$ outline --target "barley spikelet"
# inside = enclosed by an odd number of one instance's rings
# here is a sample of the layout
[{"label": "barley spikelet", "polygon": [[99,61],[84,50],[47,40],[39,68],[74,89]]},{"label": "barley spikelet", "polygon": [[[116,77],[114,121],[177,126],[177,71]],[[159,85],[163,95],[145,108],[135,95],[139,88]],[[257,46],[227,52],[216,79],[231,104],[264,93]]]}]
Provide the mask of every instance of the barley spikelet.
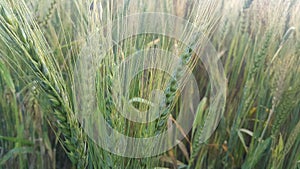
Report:
[{"label": "barley spikelet", "polygon": [[163,130],[166,126],[168,118],[176,100],[177,100],[180,89],[178,82],[181,79],[185,72],[184,73],[183,67],[188,64],[189,61],[192,55],[192,50],[188,49],[184,54],[182,54],[180,59],[181,61],[174,73],[173,78],[171,78],[169,83],[168,83],[167,87],[164,92],[166,97],[166,107],[162,112],[156,126],[157,130],[156,133],[158,133]]},{"label": "barley spikelet", "polygon": [[199,152],[201,147],[201,143],[202,143],[200,139],[203,133],[202,126],[200,127],[198,127],[195,133],[192,144],[193,147],[192,150],[189,162],[189,168],[191,168]]},{"label": "barley spikelet", "polygon": [[53,0],[50,5],[50,7],[47,12],[46,16],[44,17],[42,21],[38,21],[38,23],[41,27],[45,27],[48,23],[52,16],[54,11],[57,4],[57,0]]},{"label": "barley spikelet", "polygon": [[247,9],[250,8],[251,4],[252,4],[253,0],[249,0],[245,1],[243,8],[241,12],[241,26],[240,24],[241,33],[246,33],[248,29],[249,25],[250,24],[246,21],[250,20],[248,18],[248,14]]},{"label": "barley spikelet", "polygon": [[255,57],[254,59],[254,63],[252,68],[251,70],[250,77],[255,77],[257,74],[260,68],[262,68],[263,61],[265,60],[266,56],[270,43],[272,36],[272,31],[271,31],[267,33],[263,44],[262,47],[259,52]]},{"label": "barley spikelet", "polygon": [[288,138],[288,139],[285,145],[284,149],[282,153],[285,155],[288,153],[293,146],[296,140],[300,133],[300,120],[292,131]]}]

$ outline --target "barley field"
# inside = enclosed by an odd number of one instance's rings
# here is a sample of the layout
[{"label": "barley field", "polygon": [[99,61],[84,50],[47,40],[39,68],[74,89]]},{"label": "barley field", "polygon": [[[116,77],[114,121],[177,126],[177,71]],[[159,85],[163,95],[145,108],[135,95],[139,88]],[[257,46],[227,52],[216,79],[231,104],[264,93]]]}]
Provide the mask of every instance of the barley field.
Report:
[{"label": "barley field", "polygon": [[91,169],[137,169],[141,168],[172,169],[300,169],[300,0],[79,0],[75,1],[63,0],[0,0],[0,169],[33,169],[37,168],[54,169],[84,168]]}]

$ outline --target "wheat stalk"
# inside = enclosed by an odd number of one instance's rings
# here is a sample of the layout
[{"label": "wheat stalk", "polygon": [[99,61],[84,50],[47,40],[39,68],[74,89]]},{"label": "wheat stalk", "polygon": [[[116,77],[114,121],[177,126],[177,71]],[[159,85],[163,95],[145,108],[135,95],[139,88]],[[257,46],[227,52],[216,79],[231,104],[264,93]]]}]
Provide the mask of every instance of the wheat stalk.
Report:
[{"label": "wheat stalk", "polygon": [[[26,67],[30,73],[34,76],[39,85],[45,92],[45,96],[48,98],[52,108],[53,114],[56,118],[56,122],[57,126],[64,136],[63,141],[65,147],[66,147],[68,155],[72,162],[79,168],[85,167],[86,163],[86,148],[85,137],[70,107],[68,98],[63,85],[63,80],[59,74],[59,70],[54,67],[55,63],[52,56],[46,52],[44,41],[38,28],[34,24],[34,22],[30,23],[23,17],[29,14],[24,4],[21,2],[19,3],[13,4],[9,7],[16,9],[14,13],[10,13],[5,9],[9,9],[1,3],[0,10],[1,10],[0,21],[1,25],[0,31],[0,35],[7,48],[10,49],[13,58],[4,58],[9,62],[20,60],[23,60],[26,65],[31,67]],[[35,28],[35,32],[34,33],[29,24]]]}]

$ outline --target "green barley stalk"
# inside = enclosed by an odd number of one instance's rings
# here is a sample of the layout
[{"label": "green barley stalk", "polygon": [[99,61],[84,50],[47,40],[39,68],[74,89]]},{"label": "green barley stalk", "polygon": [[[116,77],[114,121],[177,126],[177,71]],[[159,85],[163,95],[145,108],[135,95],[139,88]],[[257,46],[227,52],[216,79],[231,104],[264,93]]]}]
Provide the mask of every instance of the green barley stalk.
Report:
[{"label": "green barley stalk", "polygon": [[284,62],[281,66],[280,64],[280,69],[277,73],[276,75],[278,80],[276,80],[276,88],[273,95],[272,102],[272,107],[270,111],[269,115],[267,119],[265,128],[264,128],[260,137],[261,140],[263,138],[266,131],[271,120],[271,118],[275,112],[275,109],[278,105],[282,97],[282,95],[284,91],[286,86],[286,82],[287,74],[289,70],[288,68],[292,65],[291,64],[292,59],[290,58],[286,58],[285,57]]},{"label": "green barley stalk", "polygon": [[299,93],[297,93],[298,89],[295,86],[293,90],[292,87],[287,89],[283,92],[282,97],[283,98],[276,108],[276,114],[274,123],[272,129],[272,135],[277,135],[281,126],[282,126],[288,117],[292,112],[294,108],[297,104],[297,102],[295,99],[295,98],[299,98]]},{"label": "green barley stalk", "polygon": [[[86,148],[85,137],[70,107],[68,97],[66,93],[62,78],[57,67],[53,56],[47,52],[46,43],[42,37],[43,37],[39,29],[32,20],[28,20],[24,17],[29,15],[27,8],[23,2],[14,3],[6,2],[6,4],[1,2],[0,11],[1,9],[0,21],[1,25],[0,30],[0,35],[2,40],[13,57],[9,58],[11,56],[6,56],[5,60],[12,65],[15,62],[23,61],[26,66],[27,71],[34,76],[35,81],[37,81],[42,90],[46,93],[46,97],[48,98],[52,108],[53,114],[56,118],[56,123],[63,136],[63,145],[66,147],[68,155],[72,162],[79,168],[84,168],[86,165]],[[8,11],[12,8],[14,9],[14,13]],[[28,81],[31,79],[24,79]]]},{"label": "green barley stalk", "polygon": [[246,117],[246,116],[254,101],[257,96],[259,90],[256,90],[256,92],[252,92],[256,86],[255,80],[256,81],[260,79],[262,66],[267,56],[267,51],[269,50],[271,38],[272,38],[272,31],[268,31],[265,35],[263,39],[262,45],[259,50],[253,57],[252,64],[248,72],[248,76],[246,78],[245,86],[243,90],[242,99],[238,108],[238,114],[237,114],[231,130],[231,136],[229,142],[231,142],[231,146],[229,143],[229,148],[230,152],[234,151],[234,149],[237,139],[236,135],[237,136],[236,132],[243,123],[243,118]]}]

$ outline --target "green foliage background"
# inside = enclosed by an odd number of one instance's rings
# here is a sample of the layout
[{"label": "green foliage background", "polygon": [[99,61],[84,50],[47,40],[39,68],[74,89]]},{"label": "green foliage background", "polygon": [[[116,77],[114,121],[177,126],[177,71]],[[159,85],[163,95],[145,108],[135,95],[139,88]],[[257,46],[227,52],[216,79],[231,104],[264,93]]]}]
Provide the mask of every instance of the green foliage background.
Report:
[{"label": "green foliage background", "polygon": [[[135,1],[131,0],[100,0],[91,8],[91,1],[78,1],[56,0],[47,1],[29,0],[0,0],[0,168],[160,168],[241,168],[245,169],[260,168],[300,168],[300,58],[300,0],[231,0],[227,1],[207,0],[200,1],[192,0]],[[98,147],[83,131],[81,125],[75,116],[76,103],[74,101],[74,69],[81,50],[89,33],[95,30],[118,17],[133,13],[150,11],[155,12],[166,12],[186,19],[198,26],[214,45],[224,66],[228,83],[227,100],[224,116],[212,137],[203,144],[199,144],[198,138],[209,106],[209,80],[202,64],[195,66],[198,60],[186,63],[193,68],[193,73],[197,78],[202,99],[199,106],[193,128],[194,133],[190,133],[180,144],[171,150],[156,157],[140,159],[133,159],[117,156]],[[166,49],[177,49],[182,60],[195,57],[184,44],[161,36],[146,35],[128,39],[120,44],[120,49],[112,49],[102,64],[97,83],[103,85],[99,90],[100,108],[104,110],[104,115],[113,127],[129,135],[144,136],[145,126],[131,123],[120,117],[111,102],[109,93],[111,86],[110,78],[114,75],[114,66],[137,49],[157,46]],[[150,133],[154,134],[165,129],[169,119],[169,114],[160,118],[158,122],[151,125]],[[172,114],[175,118],[179,108],[176,104],[176,91],[171,81],[168,86],[173,89],[165,93],[174,105]],[[146,72],[139,77],[141,78],[150,73],[148,78],[153,81],[165,77],[156,72]],[[139,88],[142,84],[136,79],[132,95],[142,93]],[[98,44],[90,44],[91,52],[96,48]],[[106,38],[99,37],[100,44]],[[158,87],[149,85],[149,90]],[[135,105],[142,109],[146,105]]]}]

